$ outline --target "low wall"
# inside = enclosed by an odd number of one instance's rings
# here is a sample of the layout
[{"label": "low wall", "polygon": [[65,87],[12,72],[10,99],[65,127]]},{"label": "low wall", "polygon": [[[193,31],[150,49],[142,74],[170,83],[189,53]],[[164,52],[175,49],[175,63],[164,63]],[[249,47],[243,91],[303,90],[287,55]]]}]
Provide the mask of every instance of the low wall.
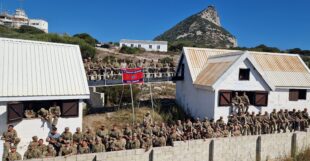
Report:
[{"label": "low wall", "polygon": [[147,153],[143,149],[101,153],[93,154],[81,155],[66,157],[60,157],[48,159],[44,159],[30,160],[33,161],[108,161],[162,161],[264,161],[294,155],[309,147],[310,147],[310,132],[298,132],[294,133],[273,134],[257,136],[246,136],[223,138],[218,138],[202,140],[195,140],[183,142],[175,142],[173,146],[151,148]]},{"label": "low wall", "polygon": [[105,94],[103,93],[96,92],[96,87],[89,87],[90,91],[90,103],[93,108],[99,108],[104,107],[105,102],[104,101]]}]

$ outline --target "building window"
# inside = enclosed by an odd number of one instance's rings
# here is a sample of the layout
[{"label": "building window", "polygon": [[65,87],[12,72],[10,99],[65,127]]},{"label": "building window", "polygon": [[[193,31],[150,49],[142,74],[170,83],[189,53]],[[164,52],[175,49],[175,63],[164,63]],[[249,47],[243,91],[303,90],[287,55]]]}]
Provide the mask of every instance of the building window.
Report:
[{"label": "building window", "polygon": [[302,100],[306,100],[307,96],[307,90],[305,89],[290,89],[289,92],[289,101],[295,101]]},{"label": "building window", "polygon": [[141,48],[141,44],[138,44],[138,48]]},{"label": "building window", "polygon": [[132,49],[134,46],[134,44],[131,44]]},{"label": "building window", "polygon": [[157,49],[160,50],[160,45],[159,46],[158,44]]},{"label": "building window", "polygon": [[250,80],[250,69],[239,69],[239,80]]},{"label": "building window", "polygon": [[232,102],[232,101],[235,97],[237,92],[239,97],[243,97],[243,93],[245,92],[249,100],[249,105],[262,106],[268,106],[268,92],[264,91],[230,91],[222,90],[220,91],[219,92],[219,101],[218,105],[221,106],[231,106]]},{"label": "building window", "polygon": [[149,49],[152,49],[152,45],[149,45]]}]

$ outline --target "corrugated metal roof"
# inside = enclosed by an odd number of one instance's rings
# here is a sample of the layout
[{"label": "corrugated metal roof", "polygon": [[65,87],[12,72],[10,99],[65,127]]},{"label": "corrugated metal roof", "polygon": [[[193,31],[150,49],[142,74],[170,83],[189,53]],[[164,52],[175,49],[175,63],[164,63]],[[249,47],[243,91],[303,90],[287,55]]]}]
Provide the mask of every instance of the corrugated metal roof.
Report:
[{"label": "corrugated metal roof", "polygon": [[198,48],[193,48],[185,47],[184,50],[185,55],[187,58],[188,65],[189,65],[192,78],[193,82],[194,82],[201,71],[203,70],[207,63],[208,59],[209,56],[220,55],[221,55],[233,52],[239,52],[235,50],[228,50],[216,49]]},{"label": "corrugated metal roof", "polygon": [[224,56],[210,56],[206,66],[200,73],[197,77],[194,83],[196,85],[202,86],[206,86],[211,87],[230,67],[241,55],[240,53],[235,53],[230,55]]},{"label": "corrugated metal roof", "polygon": [[124,39],[120,40],[120,43],[134,43],[149,44],[155,44],[166,45],[169,43],[166,41],[158,41],[144,40],[131,40]]},{"label": "corrugated metal roof", "polygon": [[42,96],[64,96],[85,95],[89,95],[89,91],[86,77],[82,61],[80,50],[78,46],[72,45],[52,43],[11,39],[0,38],[0,73],[1,77],[0,82],[0,97],[19,97]]},{"label": "corrugated metal roof", "polygon": [[310,74],[307,68],[304,64],[302,60],[298,55],[280,54],[272,54],[257,52],[251,52],[251,54],[257,63],[263,71],[267,77],[274,86],[281,87],[309,87],[310,85]]},{"label": "corrugated metal roof", "polygon": [[[251,61],[258,67],[260,73],[266,81],[270,82],[272,86],[277,87],[301,87],[310,88],[310,73],[308,68],[303,62],[299,55],[293,54],[273,53],[257,52],[246,52]],[[229,57],[232,53],[241,52],[234,50],[210,49],[191,48],[184,48],[184,54],[187,60],[190,71],[191,77],[192,75],[193,84],[205,86],[210,86],[215,83],[218,79],[232,64],[226,60],[222,59],[222,61],[214,62],[207,60],[211,57],[209,56],[216,57],[216,55],[223,57]]]}]

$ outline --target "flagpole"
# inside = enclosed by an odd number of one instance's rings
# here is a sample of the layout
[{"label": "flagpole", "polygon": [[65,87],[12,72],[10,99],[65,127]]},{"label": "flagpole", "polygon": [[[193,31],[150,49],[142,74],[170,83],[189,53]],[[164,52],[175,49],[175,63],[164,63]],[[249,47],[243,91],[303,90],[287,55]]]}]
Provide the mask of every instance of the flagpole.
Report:
[{"label": "flagpole", "polygon": [[135,114],[134,108],[134,104],[133,95],[132,84],[130,84],[131,95],[132,107],[132,112],[133,126],[135,122],[135,115],[134,112]]},{"label": "flagpole", "polygon": [[152,112],[152,116],[154,119],[154,105],[152,91],[152,85],[150,82],[150,94],[151,100]]}]

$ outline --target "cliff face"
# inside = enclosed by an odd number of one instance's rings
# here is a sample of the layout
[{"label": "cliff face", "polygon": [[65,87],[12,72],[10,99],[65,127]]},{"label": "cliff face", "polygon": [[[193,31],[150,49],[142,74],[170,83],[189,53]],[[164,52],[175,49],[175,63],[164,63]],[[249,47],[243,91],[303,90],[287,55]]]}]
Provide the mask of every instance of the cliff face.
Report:
[{"label": "cliff face", "polygon": [[214,6],[209,6],[209,7],[200,12],[189,17],[179,23],[167,31],[155,38],[157,40],[169,41],[170,44],[175,44],[182,43],[188,46],[207,47],[222,48],[237,47],[237,41],[235,37],[225,29],[221,25],[220,19],[216,10]]}]

